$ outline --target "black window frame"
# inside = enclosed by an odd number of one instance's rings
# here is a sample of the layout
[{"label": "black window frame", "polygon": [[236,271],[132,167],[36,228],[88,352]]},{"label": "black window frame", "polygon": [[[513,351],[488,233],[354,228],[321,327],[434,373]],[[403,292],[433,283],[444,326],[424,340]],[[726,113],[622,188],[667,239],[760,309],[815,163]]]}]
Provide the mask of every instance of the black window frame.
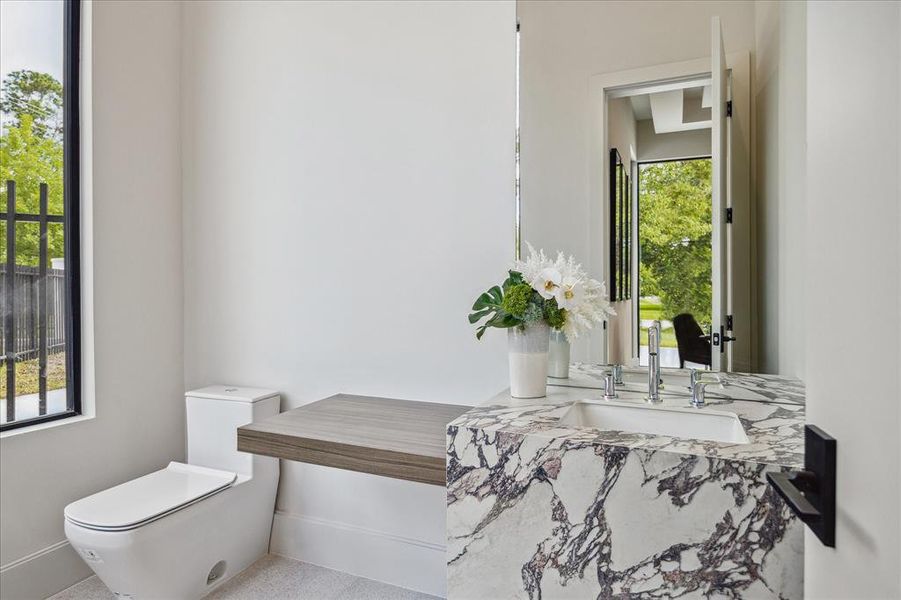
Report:
[{"label": "black window frame", "polygon": [[67,411],[0,424],[2,432],[82,415],[81,333],[80,236],[80,77],[81,51],[81,0],[64,0],[63,52],[63,217],[65,260],[65,287],[66,305],[65,318],[66,340],[66,391]]}]

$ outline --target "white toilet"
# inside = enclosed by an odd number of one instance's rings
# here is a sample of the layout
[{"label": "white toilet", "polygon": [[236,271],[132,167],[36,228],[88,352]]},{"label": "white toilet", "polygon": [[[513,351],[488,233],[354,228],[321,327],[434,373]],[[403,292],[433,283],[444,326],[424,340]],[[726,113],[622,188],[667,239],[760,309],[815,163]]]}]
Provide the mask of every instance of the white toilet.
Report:
[{"label": "white toilet", "polygon": [[203,597],[268,551],[279,472],[278,460],[236,451],[236,428],[242,425],[278,414],[280,399],[276,391],[241,387],[213,386],[186,393],[188,464],[172,462],[166,468],[71,503],[65,509],[65,530],[68,540],[111,591],[121,598],[178,600]]}]

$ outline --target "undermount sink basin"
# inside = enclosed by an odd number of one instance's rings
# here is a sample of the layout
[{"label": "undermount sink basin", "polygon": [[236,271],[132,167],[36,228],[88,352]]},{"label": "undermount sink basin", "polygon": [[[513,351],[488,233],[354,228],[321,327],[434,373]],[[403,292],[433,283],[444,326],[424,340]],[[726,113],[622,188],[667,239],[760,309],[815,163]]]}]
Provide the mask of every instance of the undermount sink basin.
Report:
[{"label": "undermount sink basin", "polygon": [[730,443],[750,443],[738,417],[732,413],[702,409],[661,407],[611,401],[586,401],[576,401],[560,420],[560,424],[604,430],[608,430]]}]

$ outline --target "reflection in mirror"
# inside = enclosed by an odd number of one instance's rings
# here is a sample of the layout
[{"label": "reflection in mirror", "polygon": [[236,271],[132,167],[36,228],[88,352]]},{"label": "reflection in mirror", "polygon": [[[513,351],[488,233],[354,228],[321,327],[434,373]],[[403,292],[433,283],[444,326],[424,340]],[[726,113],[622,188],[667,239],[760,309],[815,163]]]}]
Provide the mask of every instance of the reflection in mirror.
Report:
[{"label": "reflection in mirror", "polygon": [[[573,341],[573,360],[643,366],[648,364],[648,325],[661,321],[660,366],[755,372],[780,372],[801,353],[792,335],[792,319],[803,318],[795,308],[778,305],[788,287],[801,284],[784,276],[802,260],[799,249],[780,244],[780,233],[797,209],[788,204],[783,191],[792,181],[791,167],[803,165],[803,155],[786,151],[779,162],[780,144],[804,133],[779,127],[778,111],[803,98],[803,82],[780,77],[779,36],[803,28],[803,13],[779,3],[731,2],[567,2],[532,0],[518,2],[519,39],[517,240],[582,256],[590,275],[605,282],[618,315],[589,339]],[[803,42],[790,49],[803,53]]]}]

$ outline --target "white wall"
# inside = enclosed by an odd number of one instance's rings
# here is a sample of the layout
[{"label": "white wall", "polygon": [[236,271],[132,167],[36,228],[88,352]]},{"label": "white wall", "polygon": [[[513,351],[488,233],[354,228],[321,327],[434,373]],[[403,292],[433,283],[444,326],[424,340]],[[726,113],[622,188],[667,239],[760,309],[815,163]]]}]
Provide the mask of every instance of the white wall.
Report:
[{"label": "white wall", "polygon": [[[343,3],[274,3],[207,2],[184,5],[183,93],[185,252],[185,354],[187,387],[220,381],[272,387],[284,392],[284,408],[293,408],[339,391],[452,403],[478,403],[508,384],[504,333],[492,330],[478,343],[465,317],[476,295],[501,280],[513,254],[514,3],[510,2],[361,2]],[[436,593],[444,592],[444,488],[284,462],[272,549],[327,566]]]},{"label": "white wall", "polygon": [[86,167],[93,175],[85,180],[85,240],[94,240],[84,257],[84,286],[89,311],[93,294],[93,329],[86,314],[86,336],[94,338],[95,386],[85,391],[85,401],[97,417],[4,437],[0,443],[0,586],[3,598],[42,598],[78,581],[90,572],[64,540],[63,509],[67,503],[162,466],[184,456],[181,229],[178,98],[179,8],[175,3],[100,2],[85,6],[85,16],[92,28],[93,64],[90,51],[83,58],[91,68],[93,83],[86,91],[93,104],[93,126],[83,121],[86,138],[92,137],[93,152],[86,156]]},{"label": "white wall", "polygon": [[806,103],[807,99],[806,52],[806,2],[785,2],[780,4],[780,70],[787,75],[780,83],[780,195],[785,200],[784,209],[780,214],[780,246],[783,259],[779,277],[780,297],[779,373],[806,379],[806,358],[805,345],[807,304],[806,295],[806,232],[803,226],[807,217],[807,170]]},{"label": "white wall", "polygon": [[[901,420],[899,398],[901,363],[901,189],[898,182],[901,171],[901,50],[898,33],[901,29],[901,4],[870,2],[809,2],[807,9],[807,290],[807,325],[806,329],[808,420],[837,438],[838,478],[836,549],[825,548],[808,532],[805,547],[805,592],[808,598],[901,598],[901,514]],[[871,110],[848,110],[861,102],[861,96],[879,101]]]},{"label": "white wall", "polygon": [[779,2],[759,1],[755,3],[757,46],[755,58],[755,131],[756,153],[755,158],[757,249],[757,280],[762,283],[757,287],[758,337],[758,365],[763,372],[775,373],[779,371],[779,350],[780,260],[779,211],[781,199],[779,173],[779,123],[780,43]]},{"label": "white wall", "polygon": [[701,129],[658,134],[654,130],[653,119],[637,121],[637,132],[638,160],[642,162],[706,156],[711,156],[711,134],[710,129]]},{"label": "white wall", "polygon": [[757,43],[755,66],[756,203],[757,251],[759,366],[761,371],[804,378],[804,278],[805,152],[805,97],[806,90],[805,3],[761,1],[755,3]]},{"label": "white wall", "polygon": [[[755,45],[753,1],[667,2],[536,0],[518,3],[517,8],[521,29],[521,110],[522,238],[552,251],[560,249],[588,262],[592,245],[606,242],[589,238],[591,208],[590,171],[596,165],[591,154],[592,107],[588,82],[593,75],[708,57],[711,49],[710,28],[711,16],[721,16],[726,53],[751,52]],[[733,127],[737,150],[733,172],[736,190],[744,190],[736,200],[736,223],[732,228],[738,247],[749,248],[750,222],[748,167],[750,148],[750,110],[747,103],[749,80],[736,81],[737,109]],[[750,297],[751,257],[746,254],[736,258],[736,335],[745,341],[754,337],[750,320],[753,314],[745,299]],[[752,339],[736,361],[744,370],[750,369]],[[589,265],[592,276],[603,277],[603,265]],[[736,71],[744,74],[748,68],[736,65]]]}]

